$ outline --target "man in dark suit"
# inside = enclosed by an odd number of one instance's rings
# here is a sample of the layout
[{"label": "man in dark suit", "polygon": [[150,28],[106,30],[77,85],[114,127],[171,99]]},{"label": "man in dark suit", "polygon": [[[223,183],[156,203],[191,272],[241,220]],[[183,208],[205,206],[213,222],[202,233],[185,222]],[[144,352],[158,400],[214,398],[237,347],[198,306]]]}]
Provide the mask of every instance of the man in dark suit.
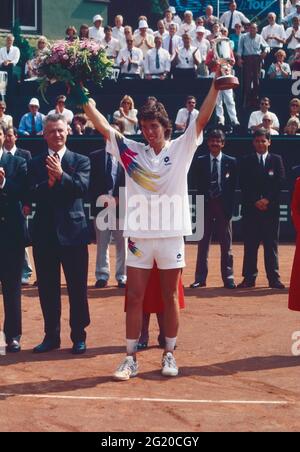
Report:
[{"label": "man in dark suit", "polygon": [[5,313],[4,330],[6,338],[8,352],[20,352],[20,340],[22,332],[21,311],[21,279],[26,239],[25,219],[22,210],[21,201],[26,185],[26,164],[25,160],[19,157],[14,157],[4,152],[3,148],[4,140],[4,129],[0,125],[0,245],[1,249],[0,270],[0,278],[2,286]]},{"label": "man in dark suit", "polygon": [[278,257],[279,228],[280,224],[280,194],[285,178],[285,171],[282,159],[280,156],[268,153],[271,143],[270,135],[265,129],[260,129],[254,133],[253,143],[255,151],[252,155],[246,156],[241,163],[240,184],[242,192],[242,208],[244,243],[244,256],[243,273],[244,281],[237,287],[242,288],[254,287],[258,272],[257,265],[257,253],[261,242],[263,242],[265,258],[265,266],[270,288],[284,289],[284,285],[280,281]]},{"label": "man in dark suit", "polygon": [[[11,127],[6,129],[5,134],[4,148],[4,152],[10,153],[14,156],[22,157],[26,162],[28,167],[30,161],[32,157],[30,151],[19,148],[17,146],[18,133],[16,128]],[[22,275],[22,285],[29,285],[29,281],[32,274],[33,270],[31,266],[29,255],[27,249],[25,249],[25,256]],[[31,210],[30,204],[27,199],[23,199],[23,212],[26,216],[30,214]]]},{"label": "man in dark suit", "polygon": [[195,278],[195,282],[189,287],[194,288],[205,287],[208,273],[208,254],[214,228],[215,226],[217,233],[221,248],[221,270],[224,287],[230,289],[236,289],[234,280],[233,269],[232,240],[232,220],[234,204],[234,199],[237,182],[237,164],[236,159],[223,154],[222,151],[225,145],[225,134],[220,130],[214,130],[209,134],[207,142],[210,153],[207,155],[198,157],[193,172],[193,177],[192,188],[196,189],[198,195],[203,195],[205,199],[204,238],[199,242]]},{"label": "man in dark suit", "polygon": [[67,123],[63,115],[49,115],[45,121],[44,128],[44,136],[48,146],[47,152],[34,158],[30,163],[28,172],[29,192],[32,202],[36,203],[36,208],[32,230],[33,252],[37,275],[39,294],[45,325],[45,337],[42,343],[34,349],[34,353],[43,353],[60,347],[61,288],[60,283],[60,268],[62,264],[66,279],[70,305],[70,316],[71,338],[73,345],[72,354],[80,354],[86,352],[86,334],[85,329],[90,322],[87,294],[88,260],[88,229],[82,201],[88,190],[90,170],[90,163],[87,157],[69,151],[65,146],[68,134]]},{"label": "man in dark suit", "polygon": [[[113,237],[116,245],[116,278],[119,288],[125,288],[126,282],[126,240],[123,236],[123,231],[119,229],[118,218],[116,220],[115,228],[110,229],[109,224],[106,230],[101,230],[97,225],[97,215],[104,209],[96,206],[98,198],[106,194],[109,200],[115,200],[117,206],[119,202],[119,194],[120,188],[125,186],[125,174],[123,169],[116,159],[104,150],[99,150],[90,154],[91,168],[90,187],[89,191],[91,204],[91,212],[95,219],[95,226],[97,245],[96,278],[96,288],[106,288],[110,275],[109,252],[109,245],[111,237]],[[117,217],[119,212],[116,208]]]}]

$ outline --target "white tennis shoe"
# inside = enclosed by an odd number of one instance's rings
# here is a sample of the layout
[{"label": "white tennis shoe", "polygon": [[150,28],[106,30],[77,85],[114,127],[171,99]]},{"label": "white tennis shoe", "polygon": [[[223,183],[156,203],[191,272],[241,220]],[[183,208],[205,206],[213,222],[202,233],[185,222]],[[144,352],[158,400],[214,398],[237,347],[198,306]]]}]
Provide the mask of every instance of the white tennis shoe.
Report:
[{"label": "white tennis shoe", "polygon": [[177,376],[179,371],[176,362],[174,355],[170,352],[167,353],[163,355],[162,366],[162,375],[168,377],[175,377]]},{"label": "white tennis shoe", "polygon": [[125,359],[118,368],[114,374],[114,379],[118,381],[126,381],[133,377],[135,377],[138,373],[138,365],[137,361],[134,360],[132,356],[127,356]]}]

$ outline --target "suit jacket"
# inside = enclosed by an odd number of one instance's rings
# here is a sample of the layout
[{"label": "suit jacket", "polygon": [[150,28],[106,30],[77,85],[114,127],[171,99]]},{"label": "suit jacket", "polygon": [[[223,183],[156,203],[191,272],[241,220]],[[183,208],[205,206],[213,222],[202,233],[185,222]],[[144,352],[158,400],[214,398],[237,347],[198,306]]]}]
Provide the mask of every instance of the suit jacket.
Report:
[{"label": "suit jacket", "polygon": [[49,188],[48,183],[48,175],[46,167],[46,160],[48,152],[42,154],[31,160],[28,172],[28,189],[30,200],[36,204],[36,209],[33,221],[32,236],[33,245],[39,245],[44,246],[54,239],[64,246],[74,246],[83,244],[87,244],[89,240],[87,222],[84,210],[84,204],[83,200],[88,191],[90,171],[90,163],[88,157],[77,154],[67,150],[62,160],[63,177],[60,183],[56,183],[53,188]]},{"label": "suit jacket", "polygon": [[[230,220],[233,215],[235,196],[235,192],[237,185],[238,174],[237,169],[237,163],[236,159],[225,154],[222,154],[221,165],[221,188],[222,192],[221,199],[226,217]],[[192,188],[196,190],[199,195],[204,195],[206,207],[210,198],[209,192],[211,184],[211,161],[210,154],[207,155],[200,156],[196,159],[195,166],[193,171]]]},{"label": "suit jacket", "polygon": [[254,153],[245,157],[244,158],[241,163],[240,180],[240,184],[242,192],[242,215],[245,216],[254,214],[260,212],[255,206],[255,203],[262,198],[269,199],[270,203],[266,214],[277,216],[280,214],[280,193],[285,181],[285,170],[281,156],[269,153],[266,160],[265,165],[264,172],[261,172],[259,160],[256,153]]},{"label": "suit jacket", "polygon": [[[106,194],[108,194],[107,182],[106,173],[106,154],[105,150],[100,150],[93,152],[89,155],[91,163],[91,173],[89,191],[89,197],[91,204],[91,211],[93,216],[96,217],[98,213],[103,209],[101,208],[97,208],[96,203],[99,196]],[[114,188],[113,193],[113,197],[119,197],[119,188],[125,186],[125,173],[121,165],[118,163],[118,170]]]},{"label": "suit jacket", "polygon": [[0,161],[0,167],[3,167],[5,172],[6,182],[4,188],[0,190],[0,243],[1,247],[9,248],[18,246],[22,248],[26,245],[27,237],[25,223],[25,219],[22,212],[21,200],[26,187],[26,163],[24,159],[3,153],[3,155]]},{"label": "suit jacket", "polygon": [[31,153],[30,151],[19,148],[18,147],[15,153],[15,156],[20,157],[24,159],[26,160],[27,166],[32,158]]}]

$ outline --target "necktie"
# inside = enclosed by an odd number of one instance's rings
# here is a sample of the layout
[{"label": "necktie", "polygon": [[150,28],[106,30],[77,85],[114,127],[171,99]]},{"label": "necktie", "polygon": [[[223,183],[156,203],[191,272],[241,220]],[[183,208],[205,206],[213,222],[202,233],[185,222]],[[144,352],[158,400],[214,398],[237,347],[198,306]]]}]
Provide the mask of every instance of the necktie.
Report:
[{"label": "necktie", "polygon": [[157,49],[156,56],[156,69],[160,69],[160,61],[159,56],[159,52]]},{"label": "necktie", "polygon": [[264,173],[265,168],[263,156],[261,154],[260,161],[260,168],[262,173]]},{"label": "necktie", "polygon": [[191,111],[188,113],[188,117],[186,125],[186,129],[185,129],[186,131],[189,126],[190,125],[192,112]]},{"label": "necktie", "polygon": [[31,133],[32,135],[36,135],[36,128],[35,117],[36,116],[32,115],[31,120]]},{"label": "necktie", "polygon": [[58,153],[56,152],[55,151],[54,156],[55,158],[60,161],[60,157]]},{"label": "necktie", "polygon": [[172,57],[173,53],[173,38],[171,35],[169,45],[169,53]]},{"label": "necktie", "polygon": [[233,22],[233,18],[234,12],[231,12],[231,15],[228,28],[228,32],[231,33],[232,33],[233,29],[232,28]]},{"label": "necktie", "polygon": [[210,195],[212,199],[218,198],[219,197],[221,193],[219,185],[219,180],[218,169],[218,165],[217,167],[218,162],[217,158],[214,158],[213,161],[213,167],[212,171],[211,178]]},{"label": "necktie", "polygon": [[[128,64],[128,73],[130,73],[132,67],[132,63],[130,61]],[[129,53],[130,60],[132,60],[132,50],[130,50]]]},{"label": "necktie", "polygon": [[108,152],[107,155],[107,159],[106,174],[106,178],[107,190],[108,192],[112,190],[113,190],[114,182],[113,184],[112,169],[112,157]]}]

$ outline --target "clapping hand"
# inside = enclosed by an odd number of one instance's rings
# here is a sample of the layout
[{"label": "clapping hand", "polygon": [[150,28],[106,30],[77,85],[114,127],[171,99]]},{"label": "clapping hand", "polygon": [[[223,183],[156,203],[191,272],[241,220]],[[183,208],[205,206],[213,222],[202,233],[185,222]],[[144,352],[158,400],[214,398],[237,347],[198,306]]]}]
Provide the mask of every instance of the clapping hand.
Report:
[{"label": "clapping hand", "polygon": [[3,167],[0,167],[0,186],[2,186],[5,178],[5,171]]},{"label": "clapping hand", "polygon": [[48,171],[48,178],[49,176],[48,183],[49,187],[52,188],[55,184],[56,182],[60,182],[62,178],[63,172],[60,160],[54,156],[48,156],[46,162],[46,167]]}]

